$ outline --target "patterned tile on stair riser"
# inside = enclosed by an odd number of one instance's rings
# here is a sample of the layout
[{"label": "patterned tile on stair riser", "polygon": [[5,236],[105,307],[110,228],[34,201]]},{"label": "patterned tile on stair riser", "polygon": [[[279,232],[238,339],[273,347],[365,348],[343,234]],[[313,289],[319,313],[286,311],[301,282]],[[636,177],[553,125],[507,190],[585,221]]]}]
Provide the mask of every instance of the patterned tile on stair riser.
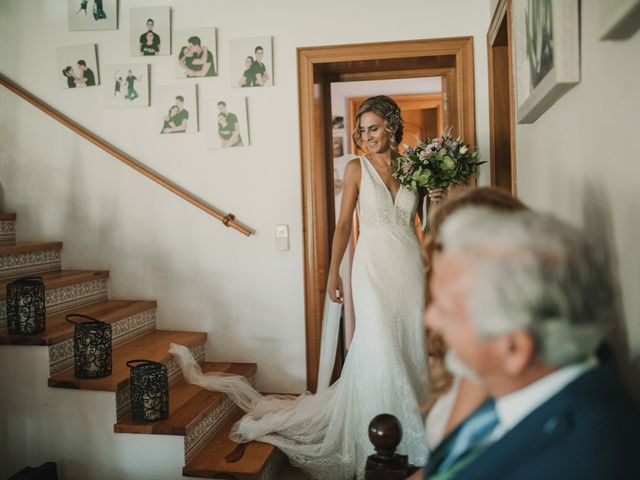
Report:
[{"label": "patterned tile on stair riser", "polygon": [[0,256],[0,278],[4,278],[31,274],[57,270],[61,269],[61,249],[50,249],[48,250],[41,250]]},{"label": "patterned tile on stair riser", "polygon": [[276,475],[280,470],[285,460],[285,456],[280,450],[276,450],[276,451],[271,457],[261,472],[257,480],[276,480]]},{"label": "patterned tile on stair riser", "polygon": [[[126,416],[130,413],[130,390],[128,382],[125,387],[119,389],[116,393],[116,411],[117,421],[121,421]],[[180,379],[182,374],[179,366],[175,358],[171,358],[167,363],[169,385],[171,385]],[[193,356],[198,363],[202,363],[204,360],[204,344],[197,344],[189,348]]]},{"label": "patterned tile on stair riser", "polygon": [[[202,447],[215,435],[220,427],[225,424],[229,416],[235,413],[234,403],[227,397],[217,406],[217,407],[201,420],[185,435],[185,463],[188,464]],[[255,385],[255,373],[247,377],[251,385]]]},{"label": "patterned tile on stair riser", "polygon": [[0,244],[6,244],[15,243],[15,222],[11,220],[1,221],[0,219]]},{"label": "patterned tile on stair riser", "polygon": [[[55,289],[45,291],[45,302],[47,314],[54,314],[66,310],[96,302],[102,301],[107,299],[107,292],[106,279],[97,279],[92,281],[75,284]],[[0,300],[0,330],[6,330],[7,326],[6,311],[6,300]]]},{"label": "patterned tile on stair riser", "polygon": [[[156,316],[156,310],[152,309],[137,314],[118,321],[112,324],[112,347],[114,348],[145,334],[155,330]],[[67,368],[73,366],[73,339],[69,339],[64,341],[50,346],[49,351],[50,374],[53,375]]]}]

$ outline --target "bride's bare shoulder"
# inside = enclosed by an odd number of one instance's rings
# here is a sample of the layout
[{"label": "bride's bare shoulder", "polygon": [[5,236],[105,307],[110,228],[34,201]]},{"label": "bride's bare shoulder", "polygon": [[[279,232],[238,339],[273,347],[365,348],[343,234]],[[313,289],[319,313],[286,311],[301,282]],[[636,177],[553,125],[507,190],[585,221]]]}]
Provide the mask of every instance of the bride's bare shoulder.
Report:
[{"label": "bride's bare shoulder", "polygon": [[345,168],[345,180],[349,176],[359,179],[361,174],[361,162],[360,157],[355,157],[348,162]]}]

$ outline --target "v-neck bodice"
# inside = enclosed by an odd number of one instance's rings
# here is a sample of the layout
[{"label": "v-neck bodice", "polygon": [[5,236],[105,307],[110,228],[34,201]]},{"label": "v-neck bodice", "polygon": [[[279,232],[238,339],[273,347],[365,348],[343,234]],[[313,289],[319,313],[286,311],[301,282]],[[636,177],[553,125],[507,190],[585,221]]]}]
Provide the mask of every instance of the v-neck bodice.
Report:
[{"label": "v-neck bodice", "polygon": [[373,161],[367,157],[363,157],[368,163],[372,170],[374,176],[377,176],[378,180],[380,181],[387,191],[390,197],[392,202],[394,205],[400,190],[401,184],[396,192],[395,197],[390,187],[386,183],[382,177],[380,173],[373,163]]},{"label": "v-neck bodice", "polygon": [[358,210],[361,227],[368,227],[390,226],[394,225],[413,227],[413,221],[418,201],[418,194],[410,191],[401,185],[394,197],[369,159],[365,157],[360,157],[361,165],[361,177],[358,201]]}]

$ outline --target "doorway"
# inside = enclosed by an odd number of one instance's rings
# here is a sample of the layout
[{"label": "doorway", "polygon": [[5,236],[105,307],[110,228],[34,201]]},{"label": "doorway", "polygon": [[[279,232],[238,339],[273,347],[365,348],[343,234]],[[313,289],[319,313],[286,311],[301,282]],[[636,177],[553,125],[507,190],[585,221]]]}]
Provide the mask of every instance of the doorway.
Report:
[{"label": "doorway", "polygon": [[491,185],[508,190],[512,195],[516,196],[515,137],[515,106],[512,49],[511,18],[511,0],[499,0],[487,35],[489,83],[490,133],[490,149],[491,159],[490,163]]},{"label": "doorway", "polygon": [[452,128],[452,135],[461,135],[470,146],[475,147],[475,110],[472,36],[454,38],[303,48],[298,49],[298,76],[301,143],[302,194],[303,212],[307,389],[311,391],[316,389],[320,350],[321,326],[330,254],[330,245],[335,223],[335,213],[333,208],[334,178],[332,156],[333,148],[330,94],[331,83],[359,80],[377,80],[440,76],[442,80],[442,125]]}]

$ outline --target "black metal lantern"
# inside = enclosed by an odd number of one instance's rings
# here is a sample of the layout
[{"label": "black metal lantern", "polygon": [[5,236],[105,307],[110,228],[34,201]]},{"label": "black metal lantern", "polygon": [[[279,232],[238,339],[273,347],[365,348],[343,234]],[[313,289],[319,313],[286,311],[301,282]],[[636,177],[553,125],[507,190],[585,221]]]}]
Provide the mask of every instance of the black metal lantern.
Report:
[{"label": "black metal lantern", "polygon": [[169,408],[168,374],[166,365],[160,363],[148,360],[129,360],[126,364],[131,370],[130,380],[131,400],[131,407],[133,420],[137,422],[152,422],[168,418]]},{"label": "black metal lantern", "polygon": [[13,334],[17,335],[41,333],[45,331],[45,321],[46,317],[45,300],[45,288],[41,277],[24,277],[7,284],[6,291],[7,323],[9,334]]},{"label": "black metal lantern", "polygon": [[[75,377],[80,378],[98,378],[107,376],[112,373],[112,325],[88,316],[79,314],[70,314],[66,316],[66,321],[75,325],[74,336],[74,357]],[[83,320],[77,321],[72,318],[78,318]]]}]

